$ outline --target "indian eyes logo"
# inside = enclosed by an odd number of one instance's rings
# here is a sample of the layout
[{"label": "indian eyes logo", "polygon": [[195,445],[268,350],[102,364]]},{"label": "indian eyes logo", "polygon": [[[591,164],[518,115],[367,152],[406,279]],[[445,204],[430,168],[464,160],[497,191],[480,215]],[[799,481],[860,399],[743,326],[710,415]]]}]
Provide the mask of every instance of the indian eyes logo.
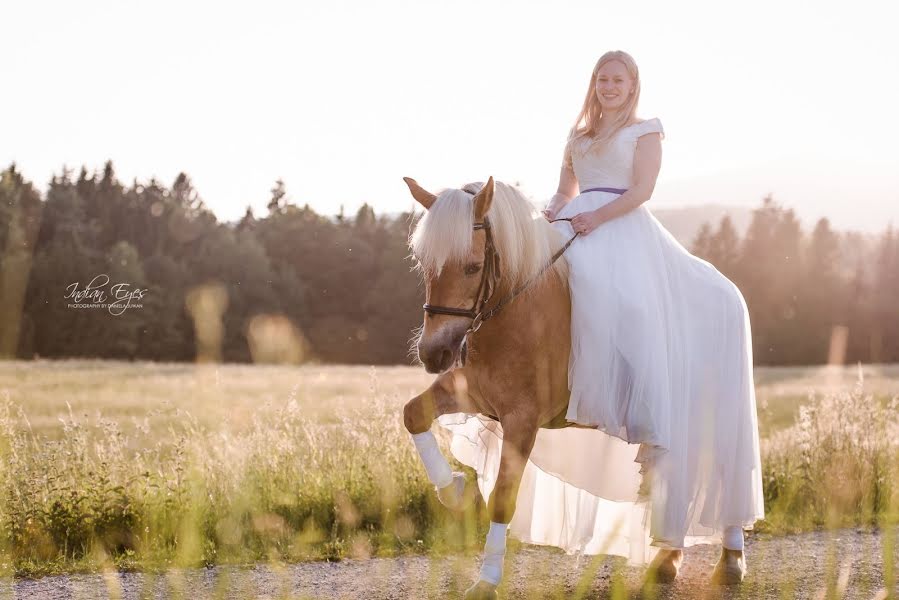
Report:
[{"label": "indian eyes logo", "polygon": [[63,298],[71,301],[67,304],[67,308],[84,309],[106,308],[113,316],[119,316],[129,309],[139,309],[143,307],[140,301],[149,289],[133,288],[127,283],[120,283],[110,284],[110,277],[106,274],[101,274],[96,276],[81,289],[80,282],[74,282],[65,287],[67,293]]}]

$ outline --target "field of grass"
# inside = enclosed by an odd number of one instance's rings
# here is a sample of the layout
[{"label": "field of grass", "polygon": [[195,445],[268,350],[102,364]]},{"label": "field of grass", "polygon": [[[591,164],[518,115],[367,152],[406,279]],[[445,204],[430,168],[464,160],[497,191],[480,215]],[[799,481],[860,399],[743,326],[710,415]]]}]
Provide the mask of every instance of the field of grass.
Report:
[{"label": "field of grass", "polygon": [[[377,368],[309,365],[300,367],[129,363],[82,361],[0,362],[0,575],[34,574],[106,567],[148,569],[234,563],[469,551],[481,549],[488,519],[481,502],[459,519],[439,505],[402,423],[402,405],[433,379],[421,369],[408,367]],[[865,365],[862,386],[858,386],[859,368],[759,368],[756,377],[768,517],[757,529],[774,533],[850,525],[875,526],[897,522],[899,466],[899,366]]]},{"label": "field of grass", "polygon": [[[69,417],[69,408],[85,425],[96,424],[98,413],[117,422],[124,432],[144,426],[163,436],[172,424],[181,424],[181,412],[187,412],[204,429],[236,433],[247,430],[255,416],[285,407],[293,399],[303,416],[318,423],[335,423],[349,410],[366,408],[373,401],[384,403],[400,417],[403,404],[430,384],[434,377],[415,367],[302,366],[298,367],[248,365],[195,365],[180,363],[138,363],[95,360],[73,360],[65,361],[0,361],[0,396],[23,408],[33,433],[57,440],[64,434],[60,419]],[[799,407],[810,402],[809,394],[826,395],[853,388],[859,376],[858,366],[841,367],[763,367],[755,369],[756,391],[762,437],[792,425],[798,417]],[[899,365],[864,365],[863,370],[865,392],[882,401],[899,395]],[[152,436],[128,441],[150,441]]]}]

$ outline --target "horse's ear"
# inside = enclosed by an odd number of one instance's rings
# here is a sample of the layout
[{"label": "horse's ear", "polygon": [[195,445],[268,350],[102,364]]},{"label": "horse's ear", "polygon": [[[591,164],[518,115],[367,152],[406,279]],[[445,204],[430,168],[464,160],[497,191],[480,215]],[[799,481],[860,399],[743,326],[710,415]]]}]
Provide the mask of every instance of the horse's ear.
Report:
[{"label": "horse's ear", "polygon": [[475,222],[482,222],[484,217],[488,212],[492,202],[494,193],[494,181],[492,175],[487,182],[473,199],[474,205],[474,218]]},{"label": "horse's ear", "polygon": [[425,209],[429,209],[437,198],[435,195],[425,190],[413,179],[408,177],[407,177],[403,177],[404,180],[409,188],[412,195]]}]

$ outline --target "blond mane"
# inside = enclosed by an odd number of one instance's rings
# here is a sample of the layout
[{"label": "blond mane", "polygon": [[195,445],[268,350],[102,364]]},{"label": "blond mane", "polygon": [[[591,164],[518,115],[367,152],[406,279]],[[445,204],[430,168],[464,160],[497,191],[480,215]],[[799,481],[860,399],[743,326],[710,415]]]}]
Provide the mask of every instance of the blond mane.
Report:
[{"label": "blond mane", "polygon": [[[554,252],[565,242],[564,236],[535,212],[526,197],[515,187],[496,181],[493,200],[487,214],[497,252],[500,258],[502,281],[516,288],[537,276],[550,261]],[[417,224],[409,239],[409,244],[421,270],[439,275],[444,265],[461,262],[470,254],[473,235],[473,196],[484,184],[479,182],[468,184],[461,189],[447,189],[438,194],[437,199]],[[567,264],[564,255],[553,264],[553,271],[567,279]]]}]

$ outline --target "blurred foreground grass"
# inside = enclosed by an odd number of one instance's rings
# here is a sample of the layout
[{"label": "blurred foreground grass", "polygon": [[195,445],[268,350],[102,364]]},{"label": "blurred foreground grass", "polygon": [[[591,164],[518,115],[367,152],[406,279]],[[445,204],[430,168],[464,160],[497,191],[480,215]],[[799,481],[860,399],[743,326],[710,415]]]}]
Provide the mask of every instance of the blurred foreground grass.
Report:
[{"label": "blurred foreground grass", "polygon": [[[0,362],[0,575],[46,573],[105,568],[163,570],[173,567],[409,554],[480,551],[489,518],[481,501],[459,519],[439,505],[402,424],[402,404],[427,386],[433,377],[412,367],[272,366],[155,364],[96,361]],[[857,386],[858,368],[761,368],[756,371],[767,518],[756,528],[773,533],[852,525],[874,527],[899,522],[899,366],[864,366],[864,386]]]}]

